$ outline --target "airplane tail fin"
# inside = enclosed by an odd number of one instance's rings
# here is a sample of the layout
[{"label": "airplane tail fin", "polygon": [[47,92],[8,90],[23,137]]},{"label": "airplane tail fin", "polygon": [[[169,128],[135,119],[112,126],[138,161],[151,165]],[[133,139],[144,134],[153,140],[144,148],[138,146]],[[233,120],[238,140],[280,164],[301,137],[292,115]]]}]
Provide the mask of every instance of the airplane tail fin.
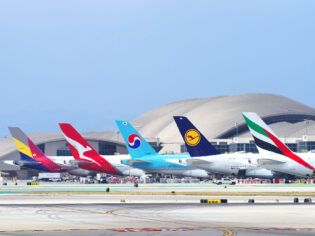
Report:
[{"label": "airplane tail fin", "polygon": [[129,122],[122,120],[116,120],[116,123],[126,144],[126,146],[132,158],[137,158],[142,157],[148,155],[152,155],[157,154],[157,153],[147,141],[137,132]]},{"label": "airplane tail fin", "polygon": [[35,168],[45,171],[55,172],[59,172],[61,169],[61,167],[50,159],[44,154],[42,152],[22,130],[17,127],[8,127],[11,134],[16,145],[22,161],[29,163],[34,162],[41,163]]},{"label": "airplane tail fin", "polygon": [[89,165],[87,166],[94,167],[90,165],[92,165],[96,168],[101,169],[105,172],[109,174],[118,174],[117,170],[104,158],[100,156],[90,144],[77,132],[71,124],[65,123],[59,123],[59,125],[69,146],[71,152],[74,158],[75,159],[81,161],[81,163],[87,163],[85,164],[79,164],[79,167],[84,166],[82,167]]},{"label": "airplane tail fin", "polygon": [[[269,127],[256,113],[248,112],[243,112],[242,114],[249,129],[259,150],[260,151],[265,152],[263,151],[271,152],[279,154],[284,155],[284,151],[286,153],[291,153],[292,151],[284,145],[277,136]],[[283,150],[281,150],[279,146],[281,146]]]},{"label": "airplane tail fin", "polygon": [[204,156],[215,155],[220,154],[215,148],[200,132],[189,120],[189,119],[183,116],[174,116],[174,119],[176,123],[184,141],[188,151],[191,157]]},{"label": "airplane tail fin", "polygon": [[256,113],[248,112],[243,112],[242,114],[253,137],[256,145],[261,153],[268,152],[279,154],[285,156],[306,167],[310,169],[314,170],[314,168],[293,152],[284,144],[270,128]]}]

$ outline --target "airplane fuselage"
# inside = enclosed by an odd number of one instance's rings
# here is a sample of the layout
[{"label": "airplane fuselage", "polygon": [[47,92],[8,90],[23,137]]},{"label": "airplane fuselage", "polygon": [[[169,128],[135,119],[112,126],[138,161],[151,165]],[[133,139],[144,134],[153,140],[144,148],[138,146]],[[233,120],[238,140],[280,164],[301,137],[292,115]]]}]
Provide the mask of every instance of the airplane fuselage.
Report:
[{"label": "airplane fuselage", "polygon": [[220,174],[250,177],[272,178],[274,175],[273,171],[260,167],[256,166],[256,161],[259,155],[260,154],[246,153],[234,153],[230,154],[223,154],[207,156],[197,157],[192,158],[186,160],[187,165],[191,165],[197,168],[200,168],[206,170],[211,173],[218,173]]},{"label": "airplane fuselage", "polygon": [[189,155],[183,154],[174,155],[176,154],[167,155],[163,155],[157,154],[155,155],[150,155],[135,159],[140,161],[139,162],[135,162],[131,164],[127,160],[123,160],[123,163],[127,165],[132,165],[133,167],[142,169],[148,173],[156,173],[173,175],[204,178],[209,177],[209,176],[205,170],[188,165],[187,165],[185,160],[191,158]]},{"label": "airplane fuselage", "polygon": [[[131,167],[131,166],[123,164],[122,161],[130,159],[130,155],[106,155],[101,157],[107,160],[115,169],[120,176],[139,176],[137,177],[143,176],[146,174],[143,170]],[[106,173],[106,170],[103,165],[98,165],[97,163],[94,163],[90,164],[78,164],[79,167],[87,170],[99,172]],[[58,163],[58,161],[70,165],[75,161],[73,157],[71,156],[66,156],[68,157],[62,156],[58,156],[54,157],[51,157],[51,159]]]},{"label": "airplane fuselage", "polygon": [[[273,153],[267,153],[261,155],[261,158],[257,159],[257,165],[261,166],[261,167],[280,172],[284,173],[301,177],[312,177],[314,170],[299,163],[285,156],[279,154]],[[314,168],[315,166],[315,153],[296,153],[299,157],[309,164],[310,166]]]}]

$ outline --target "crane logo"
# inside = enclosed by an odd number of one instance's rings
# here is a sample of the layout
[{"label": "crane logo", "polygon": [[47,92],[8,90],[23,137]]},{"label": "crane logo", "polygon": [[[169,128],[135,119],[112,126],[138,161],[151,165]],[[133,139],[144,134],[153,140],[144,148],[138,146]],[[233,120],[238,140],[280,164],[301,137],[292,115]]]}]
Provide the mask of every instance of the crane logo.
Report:
[{"label": "crane logo", "polygon": [[130,136],[129,134],[128,141],[128,146],[133,149],[136,149],[140,147],[141,143],[141,139],[139,135],[135,134],[131,134]]},{"label": "crane logo", "polygon": [[190,146],[194,146],[198,145],[201,139],[200,134],[197,130],[193,129],[189,129],[185,134],[185,140],[186,144]]}]

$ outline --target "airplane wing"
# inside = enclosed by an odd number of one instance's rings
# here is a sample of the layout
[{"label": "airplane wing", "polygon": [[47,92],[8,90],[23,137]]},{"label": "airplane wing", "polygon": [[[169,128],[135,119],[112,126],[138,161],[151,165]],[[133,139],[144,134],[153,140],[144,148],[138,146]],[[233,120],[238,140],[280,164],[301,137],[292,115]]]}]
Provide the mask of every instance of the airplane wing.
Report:
[{"label": "airplane wing", "polygon": [[151,164],[151,162],[147,161],[145,161],[137,159],[129,159],[131,160],[127,160],[128,165],[133,166],[135,164]]},{"label": "airplane wing", "polygon": [[280,165],[286,163],[283,161],[276,160],[272,159],[264,158],[259,158],[257,161],[258,164],[261,165]]}]

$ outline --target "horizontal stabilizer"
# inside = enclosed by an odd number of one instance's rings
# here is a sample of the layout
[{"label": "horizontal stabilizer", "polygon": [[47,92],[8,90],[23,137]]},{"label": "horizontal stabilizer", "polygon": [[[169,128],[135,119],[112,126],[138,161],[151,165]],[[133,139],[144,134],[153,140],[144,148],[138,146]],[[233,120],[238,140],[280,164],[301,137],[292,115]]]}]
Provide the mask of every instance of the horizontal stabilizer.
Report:
[{"label": "horizontal stabilizer", "polygon": [[204,165],[208,164],[207,165],[213,164],[214,163],[210,161],[206,161],[201,159],[194,158],[190,158],[192,159],[187,159],[186,161],[188,165],[195,166]]},{"label": "horizontal stabilizer", "polygon": [[12,165],[16,166],[17,165],[14,160],[6,160],[2,162],[6,163],[4,164]]},{"label": "horizontal stabilizer", "polygon": [[281,161],[280,161],[272,159],[261,158],[257,160],[258,165],[280,165],[285,163],[287,162]]},{"label": "horizontal stabilizer", "polygon": [[13,165],[22,166],[20,167],[25,166],[37,166],[41,164],[41,163],[34,161],[18,160],[5,160],[4,163],[9,165]]},{"label": "horizontal stabilizer", "polygon": [[21,166],[26,166],[24,165],[31,166],[41,165],[41,163],[40,162],[30,161],[24,161],[20,160],[22,161],[18,161],[18,165]]},{"label": "horizontal stabilizer", "polygon": [[78,160],[71,160],[70,163],[71,166],[76,166],[80,164],[86,165],[90,165],[94,163],[90,161]]},{"label": "horizontal stabilizer", "polygon": [[133,166],[135,164],[151,164],[151,162],[147,161],[145,161],[137,159],[129,159],[131,160],[127,160],[128,165]]},{"label": "horizontal stabilizer", "polygon": [[60,168],[60,171],[68,171],[74,169],[78,168],[75,166],[71,166],[63,164],[59,164]]}]

